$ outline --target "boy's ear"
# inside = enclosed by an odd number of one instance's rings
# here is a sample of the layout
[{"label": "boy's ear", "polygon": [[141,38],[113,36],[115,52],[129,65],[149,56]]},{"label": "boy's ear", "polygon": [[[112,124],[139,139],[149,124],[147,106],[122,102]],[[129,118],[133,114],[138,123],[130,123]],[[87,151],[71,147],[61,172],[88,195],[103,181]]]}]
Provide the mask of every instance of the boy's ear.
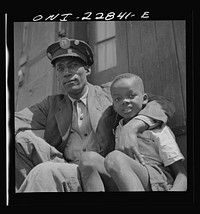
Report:
[{"label": "boy's ear", "polygon": [[112,105],[115,112],[116,113],[117,113],[115,109],[115,107],[113,103]]},{"label": "boy's ear", "polygon": [[143,105],[146,105],[148,102],[148,96],[145,92],[143,95]]}]

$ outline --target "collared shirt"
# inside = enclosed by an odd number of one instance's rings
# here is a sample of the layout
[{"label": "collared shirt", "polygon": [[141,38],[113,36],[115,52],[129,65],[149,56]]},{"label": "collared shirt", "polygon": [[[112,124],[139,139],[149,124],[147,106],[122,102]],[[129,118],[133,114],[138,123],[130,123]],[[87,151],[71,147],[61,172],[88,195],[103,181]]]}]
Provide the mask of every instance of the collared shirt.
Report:
[{"label": "collared shirt", "polygon": [[87,89],[85,93],[78,101],[74,99],[69,96],[69,98],[72,102],[73,110],[72,122],[72,126],[69,137],[68,138],[66,147],[64,151],[64,154],[67,160],[75,162],[78,162],[81,154],[83,152],[92,149],[89,147],[93,144],[94,134],[91,123],[89,114],[87,101],[88,99],[88,92],[89,90],[87,85]]},{"label": "collared shirt", "polygon": [[[78,126],[79,130],[81,128],[83,124],[83,120],[84,120],[90,115],[87,115],[88,113],[87,101],[88,91],[88,87],[87,85],[87,89],[85,93],[78,101],[74,99],[69,96],[69,98],[72,102],[73,110],[73,120],[71,121],[75,122],[71,125],[76,124],[76,122],[78,122]],[[78,128],[76,127],[72,127],[76,129]]]},{"label": "collared shirt", "polygon": [[133,139],[131,136],[132,135],[131,128],[131,123],[135,121],[133,120],[129,121],[128,123],[123,126],[123,119],[121,119],[115,133],[115,139],[116,143],[115,148],[119,146],[122,141],[130,141],[134,143],[143,157],[146,164],[151,164],[168,166],[179,160],[184,160],[184,158],[175,140],[175,137],[173,133],[169,127],[165,125],[161,128],[156,128],[151,130],[147,130],[142,133],[138,133],[137,136],[137,142],[133,142]]}]

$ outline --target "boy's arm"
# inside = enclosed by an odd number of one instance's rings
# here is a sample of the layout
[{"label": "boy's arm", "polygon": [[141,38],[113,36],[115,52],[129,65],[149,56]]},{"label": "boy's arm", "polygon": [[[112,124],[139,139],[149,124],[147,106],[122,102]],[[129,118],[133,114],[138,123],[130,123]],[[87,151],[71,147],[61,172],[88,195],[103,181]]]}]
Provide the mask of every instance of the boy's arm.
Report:
[{"label": "boy's arm", "polygon": [[186,191],[187,189],[187,175],[184,167],[182,162],[180,161],[178,161],[169,166],[172,170],[175,176],[174,184],[173,185],[171,189],[169,190],[172,191]]}]

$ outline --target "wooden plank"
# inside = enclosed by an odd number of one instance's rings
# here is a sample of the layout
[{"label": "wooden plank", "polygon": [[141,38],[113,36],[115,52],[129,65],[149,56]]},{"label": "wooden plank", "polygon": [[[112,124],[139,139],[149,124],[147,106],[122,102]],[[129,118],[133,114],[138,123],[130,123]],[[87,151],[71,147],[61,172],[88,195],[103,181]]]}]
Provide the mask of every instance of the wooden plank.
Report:
[{"label": "wooden plank", "polygon": [[[127,23],[128,48],[129,58],[129,71],[135,73],[139,75],[143,78],[145,86],[146,91],[154,94],[161,95],[172,100],[176,108],[176,112],[173,119],[171,121],[170,126],[175,127],[185,125],[185,117],[184,104],[182,96],[182,86],[184,83],[180,77],[180,67],[179,65],[180,51],[181,50],[177,51],[175,38],[178,34],[175,37],[172,22],[173,21],[132,21]],[[179,45],[179,49],[184,47],[184,39],[178,40],[180,44]],[[183,56],[181,59],[182,64],[185,63]],[[179,27],[183,32],[183,27]],[[180,34],[181,31],[176,30]],[[184,70],[184,67],[181,69]]]},{"label": "wooden plank", "polygon": [[21,57],[22,49],[22,45],[23,39],[22,41],[23,35],[23,22],[14,22],[14,74],[10,74],[13,75],[14,75],[15,89],[15,109],[17,105],[18,88],[18,71],[20,70],[19,63]]},{"label": "wooden plank", "polygon": [[49,44],[55,41],[55,22],[42,23],[38,22],[36,23],[26,23],[26,29],[25,27],[24,32],[23,52],[27,57],[27,61],[24,65],[24,82],[22,86],[18,90],[17,104],[16,110],[19,110],[27,106],[35,103],[46,97],[46,96],[54,93],[53,88],[54,90],[54,79],[55,75],[53,71],[52,66],[45,53],[47,48]]},{"label": "wooden plank", "polygon": [[49,75],[50,74],[46,73],[38,79],[28,84],[25,84],[23,87],[19,88],[19,92],[17,109],[18,111],[28,106],[30,106],[36,103],[41,101],[47,96],[51,94],[49,80]]},{"label": "wooden plank", "polygon": [[172,127],[175,127],[185,125],[184,117],[184,105],[182,97],[181,84],[177,59],[174,37],[174,33],[171,21],[156,21],[155,24],[156,24],[157,44],[159,61],[160,73],[160,81],[162,84],[160,89],[161,95],[172,100],[175,106],[176,110],[175,114],[171,121],[169,125]]},{"label": "wooden plank", "polygon": [[48,46],[50,44],[55,41],[55,23],[53,22],[31,22],[33,23],[29,23],[29,27],[28,38],[29,41],[27,45],[28,45],[28,48],[27,48],[29,60],[30,61],[34,59],[36,57],[44,50],[46,51],[46,49]]},{"label": "wooden plank", "polygon": [[84,22],[76,22],[72,23],[74,24],[74,34],[71,36],[73,36],[72,38],[83,40],[86,42],[88,42],[87,33],[87,22],[83,21]]},{"label": "wooden plank", "polygon": [[[141,41],[140,28],[140,24],[142,24],[138,21],[130,21],[128,22],[127,23],[127,32],[128,44],[127,49],[128,47],[129,66],[129,71],[130,73],[134,73],[140,75],[143,79],[143,72],[141,46]],[[146,86],[147,88],[149,87],[147,86]]]},{"label": "wooden plank", "polygon": [[185,21],[174,21],[172,22],[174,31],[175,43],[176,47],[178,64],[179,68],[179,72],[181,83],[181,87],[183,96],[184,108],[185,114],[186,112],[186,42]]},{"label": "wooden plank", "polygon": [[181,136],[176,136],[176,141],[180,149],[180,150],[185,158],[184,162],[183,163],[184,166],[187,171],[187,155],[188,157],[187,152],[187,135],[179,135]]},{"label": "wooden plank", "polygon": [[53,70],[52,66],[49,59],[48,59],[46,55],[41,56],[34,64],[33,64],[29,66],[29,71],[27,73],[27,83],[29,83],[36,80],[42,76],[46,73],[48,73],[48,72]]}]

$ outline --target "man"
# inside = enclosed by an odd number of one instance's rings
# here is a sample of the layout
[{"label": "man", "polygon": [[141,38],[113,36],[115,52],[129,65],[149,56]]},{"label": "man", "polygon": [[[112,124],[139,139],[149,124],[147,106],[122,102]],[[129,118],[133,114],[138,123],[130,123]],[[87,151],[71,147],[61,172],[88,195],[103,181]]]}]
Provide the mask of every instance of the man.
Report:
[{"label": "man", "polygon": [[[79,172],[77,167],[82,153],[86,151],[96,151],[105,157],[114,147],[114,138],[113,131],[118,123],[119,118],[116,115],[112,107],[111,97],[107,88],[102,86],[95,86],[87,82],[87,77],[91,72],[91,67],[93,63],[93,52],[90,46],[82,40],[70,39],[64,37],[47,48],[47,55],[54,67],[56,74],[58,80],[64,89],[66,93],[57,95],[49,96],[39,103],[15,113],[16,163],[16,185],[20,192],[30,191],[39,192],[46,192],[53,191],[58,192],[69,191],[82,191],[81,182]],[[139,132],[144,130],[166,122],[168,117],[172,117],[174,112],[174,108],[173,104],[161,97],[152,97],[147,105],[138,115],[135,119],[135,132]],[[142,163],[142,158],[135,148],[130,147],[130,145],[123,145],[121,150],[132,150]],[[44,135],[38,135],[38,131],[42,131]]]}]

